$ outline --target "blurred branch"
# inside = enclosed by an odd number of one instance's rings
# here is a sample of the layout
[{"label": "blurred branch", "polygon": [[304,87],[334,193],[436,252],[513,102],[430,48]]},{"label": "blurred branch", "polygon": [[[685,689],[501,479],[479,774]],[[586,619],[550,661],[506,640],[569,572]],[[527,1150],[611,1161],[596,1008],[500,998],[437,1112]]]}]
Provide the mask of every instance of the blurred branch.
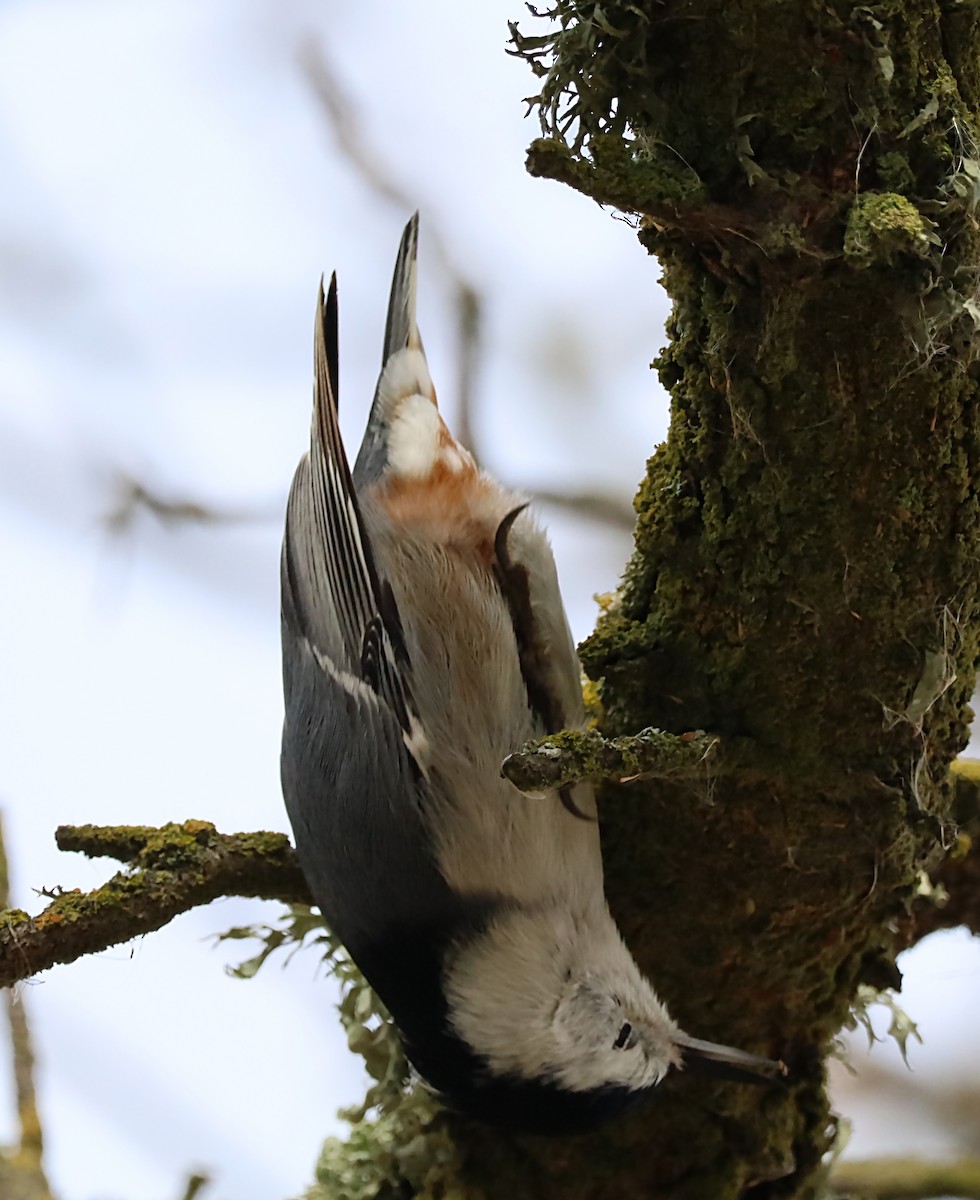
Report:
[{"label": "blurred branch", "polygon": [[[51,1191],[42,1165],[43,1135],[37,1106],[34,1079],[34,1058],[27,1015],[21,994],[10,989],[4,996],[11,1042],[17,1116],[19,1132],[17,1149],[0,1154],[0,1192],[5,1200],[51,1200]],[[0,822],[0,910],[9,907],[9,871],[2,826]]]},{"label": "blurred branch", "polygon": [[[105,518],[105,524],[111,533],[120,534],[130,531],[140,511],[149,512],[165,525],[173,527],[184,523],[223,525],[280,519],[280,508],[274,511],[221,509],[189,498],[164,498],[144,484],[126,477],[124,481],[126,491]],[[631,506],[610,495],[601,493],[561,493],[538,488],[526,489],[517,488],[518,492],[531,490],[538,502],[617,527],[630,534],[635,526],[635,517]],[[460,431],[459,441],[472,450],[473,440],[466,417],[465,421],[456,421]],[[472,365],[461,365],[461,373],[472,370]]]},{"label": "blurred branch", "polygon": [[225,896],[279,900],[287,904],[312,904],[293,849],[284,834],[261,832],[221,835],[206,821],[189,821],[157,827],[62,826],[55,835],[60,849],[80,851],[91,857],[111,857],[129,866],[93,892],[54,890],[41,893],[52,901],[36,918],[10,907],[0,913],[0,986],[7,986],[59,963],[64,964],[160,928],[181,913]]},{"label": "blurred branch", "polygon": [[[382,199],[406,215],[418,206],[382,165],[382,158],[374,150],[365,134],[358,110],[342,87],[335,72],[326,59],[319,41],[309,36],[301,42],[298,52],[299,65],[307,81],[313,90],[340,151],[369,189]],[[449,265],[445,247],[436,230],[433,239],[444,264]]]},{"label": "blurred branch", "polygon": [[454,309],[457,320],[457,331],[458,355],[456,434],[457,440],[480,460],[480,456],[476,447],[472,418],[475,385],[478,377],[481,350],[480,337],[482,322],[482,301],[478,292],[460,275],[453,279],[457,297]]},{"label": "blurred branch", "polygon": [[111,533],[120,534],[129,530],[141,511],[149,512],[165,525],[174,525],[186,523],[213,524],[233,524],[268,520],[279,516],[279,510],[226,510],[185,498],[181,499],[165,498],[145,484],[124,473],[120,473],[116,484],[117,500],[105,518],[105,524]]},{"label": "blurred branch", "polygon": [[533,488],[535,498],[539,501],[591,519],[617,527],[628,533],[633,533],[636,518],[631,504],[611,495],[602,493],[565,493],[553,492],[538,488]]},{"label": "blurred branch", "polygon": [[194,1173],[189,1176],[182,1196],[182,1200],[195,1200],[200,1194],[211,1182],[210,1177],[200,1173]]},{"label": "blurred branch", "polygon": [[980,1159],[970,1158],[944,1163],[927,1163],[914,1159],[896,1158],[855,1162],[839,1161],[832,1172],[830,1181],[836,1195],[855,1198],[868,1197],[874,1200],[926,1200],[931,1197],[946,1196],[980,1200]]}]

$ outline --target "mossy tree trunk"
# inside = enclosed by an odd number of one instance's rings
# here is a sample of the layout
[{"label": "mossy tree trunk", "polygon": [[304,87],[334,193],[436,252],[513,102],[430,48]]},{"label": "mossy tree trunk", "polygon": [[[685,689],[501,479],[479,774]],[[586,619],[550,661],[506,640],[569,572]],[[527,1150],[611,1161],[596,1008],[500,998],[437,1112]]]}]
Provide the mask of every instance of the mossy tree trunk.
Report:
[{"label": "mossy tree trunk", "polygon": [[740,768],[701,783],[638,782],[604,797],[603,832],[610,898],[630,944],[683,1025],[700,1035],[783,1056],[793,1069],[788,1088],[764,1090],[672,1078],[651,1110],[584,1141],[507,1143],[476,1128],[459,1129],[471,1172],[491,1196],[711,1198],[817,1195],[834,1128],[824,1092],[823,1058],[861,983],[896,983],[894,931],[922,872],[939,858],[949,825],[949,764],[966,742],[977,655],[978,498],[977,343],[980,7],[965,0],[892,0],[868,6],[833,0],[613,0],[603,5],[561,0],[542,23],[515,33],[516,50],[538,67],[545,137],[531,145],[529,168],[640,216],[639,241],[659,259],[674,308],[658,370],[673,399],[669,440],[654,453],[639,494],[636,546],[620,599],[583,648],[586,670],[600,684],[608,732],[706,730],[738,743]]}]

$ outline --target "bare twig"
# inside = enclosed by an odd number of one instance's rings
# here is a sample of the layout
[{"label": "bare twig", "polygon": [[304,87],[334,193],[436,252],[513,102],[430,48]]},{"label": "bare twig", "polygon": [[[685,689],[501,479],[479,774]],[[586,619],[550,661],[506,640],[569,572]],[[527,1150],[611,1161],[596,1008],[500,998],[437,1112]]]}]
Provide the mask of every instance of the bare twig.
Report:
[{"label": "bare twig", "polygon": [[279,900],[287,904],[312,902],[293,850],[284,834],[262,832],[222,835],[207,821],[190,821],[158,827],[63,826],[55,835],[60,849],[81,851],[92,857],[107,855],[131,866],[89,894],[76,890],[58,894],[38,917],[10,908],[0,913],[0,986],[7,986],[59,963],[63,964],[160,928],[181,913],[226,895]]},{"label": "bare twig", "polygon": [[555,492],[539,488],[533,488],[535,498],[543,504],[548,504],[608,525],[615,526],[627,533],[632,533],[636,520],[635,514],[631,505],[609,494],[598,492],[571,493]]},{"label": "bare twig", "polygon": [[140,512],[148,512],[165,525],[192,524],[238,524],[269,520],[279,515],[279,509],[220,509],[208,504],[186,498],[165,498],[146,484],[124,473],[119,473],[115,487],[117,495],[115,502],[104,520],[111,533],[119,534],[129,530]]}]

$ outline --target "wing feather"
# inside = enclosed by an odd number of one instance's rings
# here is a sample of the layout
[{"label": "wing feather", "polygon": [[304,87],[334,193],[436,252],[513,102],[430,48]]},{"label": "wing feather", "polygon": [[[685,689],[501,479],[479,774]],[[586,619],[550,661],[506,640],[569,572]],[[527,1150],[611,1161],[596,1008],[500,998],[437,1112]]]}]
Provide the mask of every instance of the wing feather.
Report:
[{"label": "wing feather", "polygon": [[318,656],[327,658],[341,673],[366,683],[397,719],[410,752],[417,746],[421,725],[411,694],[409,662],[399,617],[389,583],[380,574],[358,503],[339,429],[337,413],[337,280],[333,276],[325,298],[321,282],[315,327],[314,408],[310,450],[297,469],[288,501],[282,564],[283,618],[288,631],[307,640]]}]

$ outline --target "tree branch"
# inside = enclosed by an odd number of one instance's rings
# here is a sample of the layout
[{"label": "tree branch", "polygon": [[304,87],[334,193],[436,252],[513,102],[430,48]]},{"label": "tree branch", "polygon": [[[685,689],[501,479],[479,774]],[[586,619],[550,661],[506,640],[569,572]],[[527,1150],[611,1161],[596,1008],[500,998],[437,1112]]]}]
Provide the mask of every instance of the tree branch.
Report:
[{"label": "tree branch", "polygon": [[185,524],[231,525],[267,521],[280,516],[278,505],[265,509],[225,509],[188,497],[166,497],[147,483],[138,480],[124,472],[119,472],[115,483],[116,499],[103,521],[110,533],[118,535],[131,530],[139,513],[146,512],[152,514],[162,525],[172,527]]},{"label": "tree branch", "polygon": [[610,780],[623,783],[658,777],[683,778],[703,777],[707,768],[716,766],[720,738],[700,731],[678,735],[651,728],[634,735],[605,739],[596,731],[567,731],[528,743],[519,751],[507,757],[502,766],[502,774],[523,792],[532,793],[557,788],[583,779]]},{"label": "tree branch", "polygon": [[222,835],[207,821],[189,821],[157,827],[62,826],[55,835],[60,849],[83,852],[90,857],[111,857],[129,865],[96,890],[86,893],[77,890],[49,893],[52,902],[37,917],[9,907],[0,914],[0,986],[7,986],[49,968],[159,929],[181,913],[224,896],[282,900],[283,904],[312,904],[294,852],[285,834],[262,832]]}]

